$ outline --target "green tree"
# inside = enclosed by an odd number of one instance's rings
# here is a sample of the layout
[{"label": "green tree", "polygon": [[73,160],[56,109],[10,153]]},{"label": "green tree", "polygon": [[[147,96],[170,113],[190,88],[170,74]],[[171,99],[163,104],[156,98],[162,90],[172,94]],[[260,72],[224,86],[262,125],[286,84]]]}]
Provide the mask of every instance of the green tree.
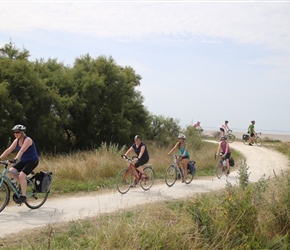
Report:
[{"label": "green tree", "polygon": [[165,118],[165,117],[161,115],[157,116],[158,115],[153,115],[151,118],[151,122],[150,126],[149,135],[148,134],[149,139],[156,142],[160,146],[168,146],[176,142],[179,132],[180,134],[181,128],[179,125],[179,120],[177,119],[169,118]]}]

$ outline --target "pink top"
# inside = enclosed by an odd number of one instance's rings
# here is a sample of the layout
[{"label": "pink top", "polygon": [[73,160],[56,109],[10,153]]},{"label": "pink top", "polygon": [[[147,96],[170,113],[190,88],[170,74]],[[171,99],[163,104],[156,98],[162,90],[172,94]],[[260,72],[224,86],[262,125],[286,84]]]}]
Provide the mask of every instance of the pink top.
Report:
[{"label": "pink top", "polygon": [[[226,151],[226,150],[228,143],[226,142],[221,142],[221,148],[223,153],[227,152]],[[230,153],[231,151],[229,146],[228,145],[228,149],[227,153]]]}]

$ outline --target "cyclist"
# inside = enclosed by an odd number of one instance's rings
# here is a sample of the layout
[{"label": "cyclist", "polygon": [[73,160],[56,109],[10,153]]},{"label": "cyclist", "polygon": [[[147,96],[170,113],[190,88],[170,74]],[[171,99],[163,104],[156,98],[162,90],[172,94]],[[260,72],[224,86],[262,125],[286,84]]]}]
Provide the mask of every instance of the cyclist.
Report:
[{"label": "cyclist", "polygon": [[256,133],[255,130],[255,121],[253,121],[255,120],[251,121],[251,123],[248,128],[248,133],[250,134],[249,143],[250,146],[253,146],[254,138]]},{"label": "cyclist", "polygon": [[203,132],[203,130],[200,124],[200,121],[196,121],[198,122],[194,124],[193,127],[198,130],[202,130]]},{"label": "cyclist", "polygon": [[229,123],[227,120],[224,122],[225,123],[220,126],[221,136],[225,136],[225,133],[231,129],[228,127],[228,123]]},{"label": "cyclist", "polygon": [[226,159],[227,173],[228,174],[230,173],[230,169],[229,160],[231,156],[231,150],[228,142],[226,136],[221,136],[221,140],[218,146],[217,154],[218,156],[221,152],[223,154],[220,156],[220,160],[222,160],[222,158],[224,158]]},{"label": "cyclist", "polygon": [[182,182],[185,182],[187,175],[187,167],[190,157],[188,150],[188,146],[187,143],[185,143],[186,136],[184,134],[180,134],[178,137],[178,141],[175,145],[170,151],[168,154],[169,156],[175,149],[179,148],[178,167],[181,168],[180,163],[184,164],[183,165],[183,172],[184,176],[182,180]]},{"label": "cyclist", "polygon": [[[145,143],[141,140],[141,136],[137,135],[134,138],[134,143],[128,150],[125,154],[126,157],[130,152],[134,151],[136,153],[137,157],[138,160],[136,161],[134,165],[138,173],[141,173],[141,181],[145,179],[146,177],[145,172],[144,174],[143,167],[141,167],[149,161],[149,155],[147,147]],[[134,183],[130,186],[134,187],[137,184],[139,180],[134,180]]]},{"label": "cyclist", "polygon": [[0,157],[0,159],[3,159],[15,150],[18,151],[14,159],[16,161],[15,165],[10,168],[10,170],[18,174],[11,174],[11,177],[15,179],[20,184],[22,195],[17,199],[15,201],[20,204],[26,201],[26,193],[27,185],[26,176],[30,174],[37,166],[39,162],[39,158],[37,152],[35,144],[32,139],[25,135],[26,127],[20,124],[13,126],[12,129],[14,133],[15,139],[9,147],[4,151]]}]

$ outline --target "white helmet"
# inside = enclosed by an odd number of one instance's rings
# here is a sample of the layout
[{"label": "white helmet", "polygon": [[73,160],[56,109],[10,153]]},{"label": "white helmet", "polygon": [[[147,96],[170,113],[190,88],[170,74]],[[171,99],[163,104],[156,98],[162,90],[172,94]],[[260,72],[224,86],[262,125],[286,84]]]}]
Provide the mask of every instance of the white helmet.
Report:
[{"label": "white helmet", "polygon": [[15,130],[26,131],[26,127],[20,124],[15,125],[12,129],[14,131]]},{"label": "white helmet", "polygon": [[178,139],[186,139],[186,136],[183,134],[179,134]]}]

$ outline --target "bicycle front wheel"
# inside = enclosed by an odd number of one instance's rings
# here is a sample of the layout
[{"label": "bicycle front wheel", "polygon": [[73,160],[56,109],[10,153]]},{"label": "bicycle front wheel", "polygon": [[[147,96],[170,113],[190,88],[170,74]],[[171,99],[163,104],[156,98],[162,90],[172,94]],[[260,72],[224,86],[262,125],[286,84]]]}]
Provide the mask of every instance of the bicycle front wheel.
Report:
[{"label": "bicycle front wheel", "polygon": [[223,172],[223,166],[221,161],[219,161],[216,168],[216,175],[219,180],[222,176]]},{"label": "bicycle front wheel", "polygon": [[222,133],[218,132],[214,135],[215,140],[218,142],[220,142],[220,138],[221,134]]},{"label": "bicycle front wheel", "polygon": [[[4,180],[0,188],[0,212],[8,205],[10,198],[10,190],[7,183]],[[1,179],[0,181],[1,183]]]},{"label": "bicycle front wheel", "polygon": [[27,198],[25,202],[26,206],[32,209],[37,209],[41,207],[46,201],[48,197],[50,191],[42,193],[38,191],[37,191],[35,183],[31,180],[28,180],[27,186],[26,197]]},{"label": "bicycle front wheel", "polygon": [[172,187],[175,183],[177,178],[177,172],[174,165],[169,165],[166,170],[165,175],[165,183],[166,183],[168,187]]},{"label": "bicycle front wheel", "polygon": [[227,138],[227,140],[230,144],[231,143],[235,140],[235,135],[231,134],[229,134]]},{"label": "bicycle front wheel", "polygon": [[126,168],[124,169],[122,169],[117,176],[116,181],[116,187],[118,191],[122,194],[124,194],[128,192],[132,183],[133,183],[133,176],[130,170]]},{"label": "bicycle front wheel", "polygon": [[152,186],[154,182],[154,171],[152,167],[146,166],[143,170],[146,176],[145,180],[142,180],[141,178],[140,185],[142,188],[142,189],[146,191],[150,189]]},{"label": "bicycle front wheel", "polygon": [[255,139],[255,142],[257,146],[261,146],[262,144],[262,138],[258,137]]}]

